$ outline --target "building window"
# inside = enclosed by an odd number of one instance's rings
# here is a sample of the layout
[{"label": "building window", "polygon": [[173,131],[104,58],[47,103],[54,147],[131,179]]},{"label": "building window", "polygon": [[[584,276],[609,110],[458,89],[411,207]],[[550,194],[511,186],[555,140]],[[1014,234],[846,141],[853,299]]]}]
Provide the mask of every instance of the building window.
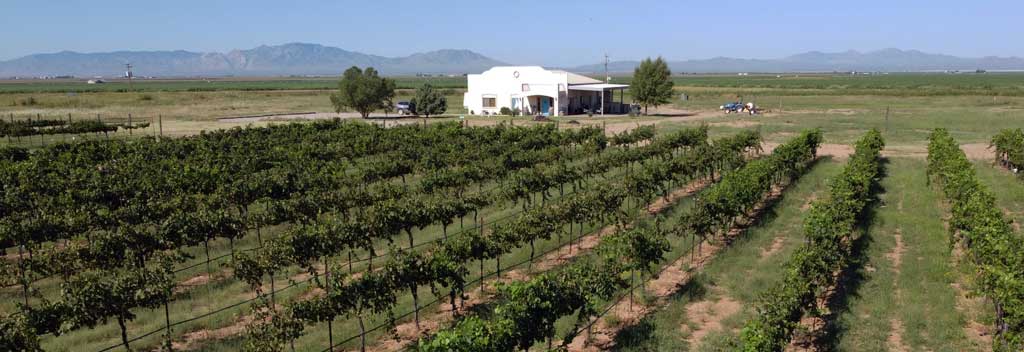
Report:
[{"label": "building window", "polygon": [[485,97],[484,97],[482,102],[483,104],[482,106],[485,108],[492,108],[496,107],[496,98],[490,97],[491,98]]},{"label": "building window", "polygon": [[525,84],[524,82],[521,87],[521,91],[526,92],[530,91],[530,87],[529,84]]}]

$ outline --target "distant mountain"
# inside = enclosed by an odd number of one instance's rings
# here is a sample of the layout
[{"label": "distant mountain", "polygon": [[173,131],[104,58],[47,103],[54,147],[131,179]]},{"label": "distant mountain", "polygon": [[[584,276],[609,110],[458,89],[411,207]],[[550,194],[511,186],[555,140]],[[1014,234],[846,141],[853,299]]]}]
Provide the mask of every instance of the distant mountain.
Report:
[{"label": "distant mountain", "polygon": [[[965,58],[939,54],[930,54],[915,50],[885,49],[864,53],[852,50],[838,53],[827,53],[815,51],[794,55],[779,59],[742,59],[722,57],[701,60],[669,61],[669,65],[673,72],[721,73],[726,72],[819,72],[874,71],[893,72],[916,71],[967,70],[1024,70],[1024,58],[1014,57],[995,57]],[[620,61],[609,63],[609,72],[631,72],[640,63],[637,61]],[[567,69],[574,72],[593,73],[604,72],[604,64],[594,64],[581,66]]]},{"label": "distant mountain", "polygon": [[366,67],[371,66],[384,74],[394,75],[424,73],[438,73],[455,74],[480,72],[503,63],[468,50],[441,50],[394,58],[365,54],[316,44],[290,43],[276,46],[263,46],[246,50],[234,50],[227,53],[204,53],[184,51],[123,51],[104,53],[81,53],[66,51],[48,54],[37,54],[7,61],[0,61],[0,77],[21,76],[67,75],[82,76],[115,76],[123,74],[124,64],[131,63],[135,74],[139,76],[166,76],[279,75],[336,75],[352,66]]},{"label": "distant mountain", "polygon": [[[338,75],[350,66],[373,67],[384,74],[401,75],[422,73],[445,74],[478,73],[492,67],[506,64],[468,50],[441,50],[400,57],[387,57],[367,54],[315,44],[290,43],[276,46],[261,46],[246,50],[235,50],[225,53],[205,53],[185,51],[122,51],[102,53],[80,53],[68,51],[46,54],[35,54],[7,61],[0,61],[0,77],[72,75],[82,77],[123,75],[124,63],[132,63],[136,76],[211,76]],[[1024,70],[1024,58],[1012,57],[994,57],[966,58],[937,54],[930,54],[915,50],[884,49],[870,52],[849,51],[834,53],[813,51],[776,59],[745,59],[722,57],[700,60],[670,61],[669,66],[675,72],[721,73],[728,72],[810,72],[883,71],[887,72],[961,70]],[[638,61],[618,61],[609,64],[609,71],[615,73],[632,72]],[[583,73],[604,73],[604,64],[596,64],[569,68],[565,70]]]}]

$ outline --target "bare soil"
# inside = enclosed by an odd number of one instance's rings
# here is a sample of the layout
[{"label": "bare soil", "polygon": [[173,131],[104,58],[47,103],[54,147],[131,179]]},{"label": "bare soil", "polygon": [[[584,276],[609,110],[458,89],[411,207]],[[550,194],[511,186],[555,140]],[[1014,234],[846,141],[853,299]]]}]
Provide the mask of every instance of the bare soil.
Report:
[{"label": "bare soil", "polygon": [[724,319],[728,318],[737,313],[741,310],[743,304],[727,296],[725,296],[715,301],[703,301],[691,303],[686,306],[687,321],[697,326],[692,329],[689,324],[683,324],[681,330],[689,335],[687,339],[690,344],[692,350],[697,350],[703,340],[704,337],[713,332],[722,330],[723,327],[721,323]]},{"label": "bare soil", "polygon": [[761,124],[760,122],[745,120],[735,120],[737,121],[717,122],[712,122],[707,125],[714,126],[721,126],[739,128],[744,128],[760,126]]},{"label": "bare soil", "polygon": [[977,160],[984,160],[989,159],[994,160],[995,156],[994,151],[990,149],[988,143],[970,143],[968,144],[964,144],[960,146],[965,153],[968,159]]},{"label": "bare soil", "polygon": [[909,347],[904,343],[902,337],[905,333],[902,323],[899,319],[894,318],[890,320],[890,333],[886,340],[890,351],[899,352],[904,352],[909,351]]},{"label": "bare soil", "polygon": [[900,268],[902,260],[903,255],[906,250],[902,237],[902,233],[901,229],[897,229],[893,236],[895,240],[895,245],[890,253],[887,253],[886,256],[892,263],[893,270],[897,275],[901,273]]},{"label": "bare soil", "polygon": [[761,249],[760,257],[762,260],[772,256],[780,251],[783,247],[785,243],[786,237],[782,235],[778,235],[780,236],[776,236],[772,243],[767,247]]}]

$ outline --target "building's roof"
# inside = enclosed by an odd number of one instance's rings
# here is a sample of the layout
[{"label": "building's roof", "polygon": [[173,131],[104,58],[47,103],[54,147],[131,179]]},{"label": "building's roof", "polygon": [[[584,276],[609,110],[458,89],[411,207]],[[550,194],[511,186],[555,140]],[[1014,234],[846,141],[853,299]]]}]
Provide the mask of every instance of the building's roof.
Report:
[{"label": "building's roof", "polygon": [[569,90],[595,91],[601,91],[619,89],[624,89],[629,87],[629,85],[619,84],[597,83],[599,84],[591,84],[569,85]]},{"label": "building's roof", "polygon": [[568,80],[568,85],[589,84],[594,84],[603,83],[602,81],[585,76],[578,74],[562,70],[550,70],[550,72],[557,73],[563,73],[567,74]]}]

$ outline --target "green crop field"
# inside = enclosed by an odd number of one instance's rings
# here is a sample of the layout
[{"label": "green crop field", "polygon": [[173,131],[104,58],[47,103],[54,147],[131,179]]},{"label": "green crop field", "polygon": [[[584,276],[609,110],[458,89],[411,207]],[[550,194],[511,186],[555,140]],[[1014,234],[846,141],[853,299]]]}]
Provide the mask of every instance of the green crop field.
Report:
[{"label": "green crop field", "polygon": [[[219,78],[197,79],[135,79],[131,84],[125,79],[114,79],[102,84],[86,84],[87,79],[23,80],[10,80],[0,81],[0,94],[29,93],[86,93],[109,92],[204,92],[227,91],[262,91],[285,90],[324,90],[337,88],[337,78],[325,77],[316,78]],[[465,88],[465,77],[395,77],[397,89],[414,89],[426,83],[442,88]]]},{"label": "green crop field", "polygon": [[[137,81],[131,93],[123,81],[94,85],[65,81],[0,82],[0,115],[8,128],[87,120],[122,126],[150,123],[134,130],[1,137],[0,243],[7,249],[0,270],[0,342],[38,339],[44,351],[156,350],[167,343],[176,351],[326,351],[471,350],[766,351],[806,349],[856,351],[1016,351],[1024,346],[1024,231],[1024,132],[1024,73],[862,75],[675,75],[675,97],[646,116],[563,116],[541,121],[521,116],[468,116],[462,107],[465,77],[397,78],[397,101],[408,100],[423,82],[442,88],[449,110],[438,117],[358,119],[351,111],[335,116],[330,100],[337,78],[275,78]],[[724,114],[718,106],[731,101],[756,102],[764,114]],[[307,112],[321,113],[317,122],[278,117],[226,120],[220,118]]]}]

